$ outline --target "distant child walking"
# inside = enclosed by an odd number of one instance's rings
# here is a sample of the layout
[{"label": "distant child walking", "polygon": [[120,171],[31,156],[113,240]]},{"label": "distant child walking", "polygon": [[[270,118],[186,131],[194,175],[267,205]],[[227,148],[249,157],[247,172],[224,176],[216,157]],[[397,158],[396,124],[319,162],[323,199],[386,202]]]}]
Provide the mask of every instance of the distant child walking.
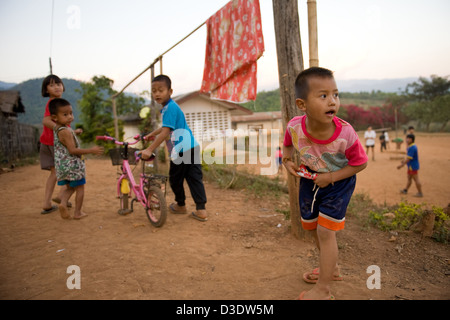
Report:
[{"label": "distant child walking", "polygon": [[375,145],[376,133],[372,128],[370,125],[367,130],[364,134],[365,143],[366,147],[366,152],[368,156],[370,148],[372,151],[372,160],[375,160],[374,152],[376,151],[374,149]]},{"label": "distant child walking", "polygon": [[59,207],[60,214],[63,219],[70,219],[71,217],[68,211],[68,200],[73,193],[76,192],[75,201],[74,219],[81,219],[88,215],[82,211],[82,206],[84,197],[85,173],[85,164],[82,156],[86,154],[92,154],[101,155],[104,151],[102,147],[97,146],[87,149],[81,149],[77,138],[74,132],[70,127],[70,124],[74,119],[71,105],[68,101],[60,98],[50,100],[49,107],[51,118],[56,124],[53,129],[54,133],[54,152],[56,175],[58,185],[67,186],[62,195]]},{"label": "distant child walking", "polygon": [[386,150],[386,136],[387,132],[383,131],[381,135],[379,136],[380,144],[380,152],[383,152],[383,150]]},{"label": "distant child walking", "polygon": [[[52,200],[57,203],[61,203],[61,197],[66,187],[61,188],[57,197],[52,198],[56,182],[56,176],[54,160],[54,152],[53,129],[56,125],[51,118],[49,110],[49,104],[52,99],[61,98],[63,93],[65,90],[62,80],[56,75],[48,75],[43,81],[41,91],[42,97],[50,97],[45,108],[44,117],[42,122],[43,126],[43,131],[40,138],[40,162],[42,170],[49,170],[50,174],[46,181],[42,214],[47,214],[55,211],[59,208],[55,205],[52,205]],[[82,129],[77,129],[77,133],[81,133]]]},{"label": "distant child walking", "polygon": [[316,283],[310,291],[303,291],[297,299],[334,299],[330,290],[332,280],[342,280],[338,264],[338,250],[336,238],[336,231],[344,229],[346,209],[355,188],[356,174],[366,167],[368,158],[362,146],[356,133],[350,124],[336,116],[340,106],[339,94],[332,70],[316,67],[312,67],[301,72],[295,81],[296,105],[305,115],[292,118],[287,126],[283,146],[283,163],[289,173],[297,177],[300,169],[292,160],[293,149],[299,152],[301,162],[311,173],[316,174],[314,179],[300,178],[299,198],[301,221],[304,229],[312,231],[320,252],[319,267],[303,275],[303,279],[308,283]]},{"label": "distant child walking", "polygon": [[414,196],[419,197],[423,197],[422,186],[418,175],[418,171],[420,167],[418,153],[418,149],[415,143],[415,138],[414,134],[409,133],[406,137],[407,149],[407,156],[397,168],[398,169],[402,168],[406,164],[408,169],[407,172],[407,183],[405,188],[401,190],[401,194],[407,194],[408,190],[414,180],[418,193]]},{"label": "distant child walking", "polygon": [[169,180],[171,188],[175,195],[175,199],[176,203],[172,203],[169,207],[173,213],[187,213],[185,202],[186,198],[183,184],[185,179],[189,187],[191,194],[196,205],[196,212],[191,212],[191,217],[203,222],[207,220],[207,215],[205,207],[207,200],[204,185],[202,180],[203,176],[201,166],[200,147],[187,123],[183,112],[175,101],[170,98],[173,92],[171,85],[171,81],[169,77],[165,75],[159,75],[152,80],[152,96],[156,102],[162,106],[162,127],[155,130],[146,136],[146,139],[156,136],[154,142],[146,149],[141,152],[143,159],[149,159],[153,152],[163,141],[167,141],[168,150],[171,155],[169,174]]}]

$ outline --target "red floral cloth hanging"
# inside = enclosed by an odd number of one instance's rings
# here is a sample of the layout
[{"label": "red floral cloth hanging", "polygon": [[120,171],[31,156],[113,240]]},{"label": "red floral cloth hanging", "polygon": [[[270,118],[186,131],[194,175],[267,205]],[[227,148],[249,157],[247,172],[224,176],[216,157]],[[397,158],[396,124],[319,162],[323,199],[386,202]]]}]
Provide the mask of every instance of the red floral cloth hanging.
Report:
[{"label": "red floral cloth hanging", "polygon": [[264,47],[259,0],[232,0],[207,20],[207,40],[204,71],[201,92],[211,92],[211,98],[237,102],[244,102],[256,99],[257,87],[257,59],[264,53]]}]

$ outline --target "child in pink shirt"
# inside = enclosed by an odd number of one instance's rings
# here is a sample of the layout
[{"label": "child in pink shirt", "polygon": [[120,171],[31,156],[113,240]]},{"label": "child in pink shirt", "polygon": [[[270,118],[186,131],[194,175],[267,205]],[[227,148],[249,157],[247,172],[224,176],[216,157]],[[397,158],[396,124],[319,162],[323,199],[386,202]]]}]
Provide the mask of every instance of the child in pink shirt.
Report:
[{"label": "child in pink shirt", "polygon": [[329,288],[332,280],[342,280],[337,263],[338,252],[336,238],[336,231],[344,229],[346,209],[355,188],[356,174],[366,167],[368,159],[356,133],[350,124],[336,116],[340,106],[339,95],[333,73],[327,69],[316,67],[312,67],[300,73],[295,82],[296,96],[296,105],[306,115],[293,118],[288,124],[283,145],[283,163],[289,173],[299,178],[300,167],[291,160],[294,149],[300,154],[301,165],[314,174],[300,180],[299,197],[300,212],[303,229],[312,230],[320,253],[320,273],[318,268],[303,275],[305,282],[317,284],[309,291],[305,291],[300,294],[299,299],[333,299]]}]

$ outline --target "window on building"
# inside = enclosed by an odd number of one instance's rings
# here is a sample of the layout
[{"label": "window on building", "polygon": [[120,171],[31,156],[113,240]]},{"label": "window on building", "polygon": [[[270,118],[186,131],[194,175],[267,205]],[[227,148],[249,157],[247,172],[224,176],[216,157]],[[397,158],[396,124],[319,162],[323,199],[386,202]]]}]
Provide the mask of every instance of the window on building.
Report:
[{"label": "window on building", "polygon": [[209,111],[207,112],[197,112],[185,113],[186,120],[188,125],[191,129],[194,135],[197,140],[205,141],[209,141],[224,136],[227,129],[230,129],[230,115],[228,111]]}]

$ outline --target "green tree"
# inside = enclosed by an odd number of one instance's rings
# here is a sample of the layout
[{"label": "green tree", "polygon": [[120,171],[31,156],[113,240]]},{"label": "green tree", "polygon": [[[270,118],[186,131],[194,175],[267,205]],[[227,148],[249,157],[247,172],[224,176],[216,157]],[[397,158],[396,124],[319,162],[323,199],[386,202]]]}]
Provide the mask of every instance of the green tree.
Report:
[{"label": "green tree", "polygon": [[[116,102],[118,115],[135,114],[139,114],[140,111],[142,107],[145,103],[145,99],[141,97],[137,97],[125,94],[120,94],[117,98]],[[116,91],[113,92],[116,93]]]},{"label": "green tree", "polygon": [[441,126],[440,131],[443,132],[447,124],[450,120],[450,94],[446,94],[446,95],[436,97],[433,101],[433,110],[435,110],[437,119],[440,119]]},{"label": "green tree", "polygon": [[[104,76],[94,76],[90,82],[85,83],[81,83],[81,87],[80,91],[82,96],[78,103],[81,113],[80,117],[82,122],[82,126],[84,131],[83,136],[83,140],[87,142],[93,142],[96,136],[107,134],[114,136],[114,123],[111,96],[117,93],[112,87],[114,81]],[[117,113],[118,116],[132,113],[138,114],[141,107],[144,102],[143,98],[129,96],[122,94],[116,99]],[[119,139],[123,138],[123,126],[119,120]]]},{"label": "green tree", "polygon": [[431,80],[423,77],[420,77],[418,82],[414,82],[406,86],[405,93],[407,96],[413,100],[424,101],[431,101],[438,96],[446,95],[450,93],[450,80],[446,77],[440,77],[435,75],[431,75]]},{"label": "green tree", "polygon": [[429,131],[429,127],[431,123],[441,123],[441,130],[443,130],[450,118],[449,111],[450,106],[448,97],[450,93],[450,80],[446,77],[441,77],[434,75],[432,75],[430,80],[421,76],[418,81],[407,85],[404,94],[410,102],[405,109],[406,115],[412,119],[418,120],[426,125],[426,130]]},{"label": "green tree", "polygon": [[81,91],[82,96],[78,103],[82,115],[80,116],[83,128],[83,141],[91,142],[95,140],[95,136],[107,133],[114,136],[114,123],[112,115],[112,102],[110,98],[114,93],[112,86],[114,81],[104,76],[94,76],[91,82],[81,83]]},{"label": "green tree", "polygon": [[262,91],[258,93],[255,102],[248,102],[243,104],[244,107],[249,109],[254,112],[273,111],[280,111],[281,109],[279,89],[269,91]]},{"label": "green tree", "polygon": [[432,113],[432,101],[414,101],[409,103],[405,109],[405,114],[411,119],[417,120],[421,123],[425,124],[426,129],[424,130],[429,131],[430,124],[433,122],[434,116]]}]

